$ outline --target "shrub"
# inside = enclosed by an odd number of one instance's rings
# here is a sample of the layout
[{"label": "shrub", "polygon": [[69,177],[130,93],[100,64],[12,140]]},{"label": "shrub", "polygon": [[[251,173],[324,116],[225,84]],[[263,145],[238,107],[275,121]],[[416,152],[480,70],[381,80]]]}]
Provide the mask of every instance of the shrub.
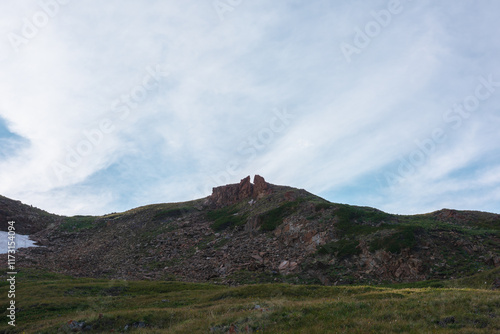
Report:
[{"label": "shrub", "polygon": [[191,213],[193,209],[188,207],[182,207],[180,208],[175,208],[158,211],[154,216],[153,219],[157,220],[161,220],[163,219],[180,217],[185,214]]},{"label": "shrub", "polygon": [[315,209],[316,213],[317,211],[326,210],[332,208],[332,204],[330,203],[318,203],[317,205],[316,203]]},{"label": "shrub", "polygon": [[335,212],[338,219],[338,222],[336,226],[340,236],[358,235],[371,233],[377,231],[379,228],[369,225],[363,225],[363,223],[379,224],[383,221],[389,219],[390,215],[381,211],[371,209],[350,206],[348,205],[340,205]]},{"label": "shrub", "polygon": [[261,226],[261,230],[266,231],[272,231],[276,229],[283,221],[283,219],[289,216],[297,211],[299,207],[299,204],[303,201],[297,200],[298,201],[288,202],[284,204],[261,215],[261,220],[262,224]]},{"label": "shrub", "polygon": [[358,255],[361,253],[361,249],[358,247],[359,243],[357,240],[344,239],[334,242],[330,242],[326,244],[321,246],[318,250],[318,254],[329,254],[334,255],[340,259],[344,259],[354,255]]},{"label": "shrub", "polygon": [[246,214],[242,215],[238,214],[238,209],[233,206],[228,207],[209,211],[206,217],[214,223],[210,227],[215,231],[219,231],[223,230],[227,228],[233,228],[236,226],[240,226],[246,223],[247,218]]},{"label": "shrub", "polygon": [[61,226],[62,229],[66,231],[76,231],[93,228],[96,218],[92,216],[74,216],[72,217],[67,217],[64,222]]},{"label": "shrub", "polygon": [[400,253],[402,249],[408,248],[412,248],[416,245],[417,241],[415,235],[417,233],[420,231],[420,227],[410,226],[405,226],[401,227],[398,227],[396,232],[391,235],[386,237],[373,240],[370,244],[370,251],[373,252],[379,249],[383,249],[390,252],[395,254]]}]

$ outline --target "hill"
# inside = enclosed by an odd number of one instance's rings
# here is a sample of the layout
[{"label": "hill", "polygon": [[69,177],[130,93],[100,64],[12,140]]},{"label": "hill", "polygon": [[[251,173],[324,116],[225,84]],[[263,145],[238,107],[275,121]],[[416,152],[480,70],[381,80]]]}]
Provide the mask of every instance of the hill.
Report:
[{"label": "hill", "polygon": [[10,199],[0,195],[0,231],[8,231],[8,221],[15,221],[17,224],[17,232],[20,234],[27,234],[25,235],[33,234],[40,231],[57,222],[60,222],[63,218],[32,206],[23,204],[22,202]]},{"label": "hill", "polygon": [[32,234],[32,238],[45,247],[24,249],[18,253],[17,267],[36,268],[79,277],[127,279],[173,280],[233,284],[282,282],[333,285],[354,284],[374,284],[460,278],[500,266],[500,215],[481,212],[449,210],[445,209],[427,214],[407,216],[389,214],[373,208],[331,203],[304,190],[270,184],[257,174],[252,184],[249,176],[237,184],[215,187],[211,196],[190,202],[149,205],[124,212],[100,216],[85,216],[65,217],[55,216],[1,197],[0,218],[19,219],[15,225]]}]

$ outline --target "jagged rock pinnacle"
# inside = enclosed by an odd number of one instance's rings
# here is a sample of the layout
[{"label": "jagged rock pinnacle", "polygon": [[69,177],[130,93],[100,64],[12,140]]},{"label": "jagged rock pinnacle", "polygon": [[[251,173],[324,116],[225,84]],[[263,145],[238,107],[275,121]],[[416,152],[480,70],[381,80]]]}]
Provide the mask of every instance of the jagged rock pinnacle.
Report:
[{"label": "jagged rock pinnacle", "polygon": [[213,188],[212,194],[210,197],[210,201],[218,207],[229,205],[237,202],[241,200],[250,198],[254,199],[258,199],[272,192],[271,191],[270,186],[261,175],[255,175],[253,185],[250,181],[250,175],[241,180],[239,184],[230,184]]}]

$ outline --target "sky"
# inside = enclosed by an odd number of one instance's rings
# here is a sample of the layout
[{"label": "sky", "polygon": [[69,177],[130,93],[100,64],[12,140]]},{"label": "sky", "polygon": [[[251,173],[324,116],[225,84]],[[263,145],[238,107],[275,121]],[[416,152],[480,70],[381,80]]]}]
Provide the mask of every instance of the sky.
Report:
[{"label": "sky", "polygon": [[237,182],[248,175],[261,174],[270,183],[303,188],[332,202],[374,207],[390,213],[411,214],[431,212],[443,208],[500,212],[500,46],[498,18],[500,1],[475,1],[385,0],[381,1],[331,0],[253,0],[117,1],[26,0],[0,2],[0,194],[60,215],[100,215],[154,203],[180,202],[209,196],[213,187]]}]

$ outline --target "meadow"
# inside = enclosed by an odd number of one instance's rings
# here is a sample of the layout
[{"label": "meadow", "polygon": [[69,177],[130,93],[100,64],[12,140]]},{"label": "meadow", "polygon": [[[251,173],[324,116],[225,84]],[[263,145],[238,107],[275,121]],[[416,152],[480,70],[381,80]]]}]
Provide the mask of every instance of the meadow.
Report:
[{"label": "meadow", "polygon": [[[492,333],[500,331],[500,292],[492,288],[500,273],[499,268],[458,280],[370,286],[355,285],[347,286],[294,285],[286,284],[253,284],[231,287],[222,285],[179,282],[175,281],[133,281],[79,278],[30,269],[24,269],[17,275],[16,290],[16,327],[10,327],[4,310],[0,326],[0,333],[69,333],[78,332],[101,333],[341,333]],[[3,276],[0,284],[1,306],[6,311],[8,286]]]}]

